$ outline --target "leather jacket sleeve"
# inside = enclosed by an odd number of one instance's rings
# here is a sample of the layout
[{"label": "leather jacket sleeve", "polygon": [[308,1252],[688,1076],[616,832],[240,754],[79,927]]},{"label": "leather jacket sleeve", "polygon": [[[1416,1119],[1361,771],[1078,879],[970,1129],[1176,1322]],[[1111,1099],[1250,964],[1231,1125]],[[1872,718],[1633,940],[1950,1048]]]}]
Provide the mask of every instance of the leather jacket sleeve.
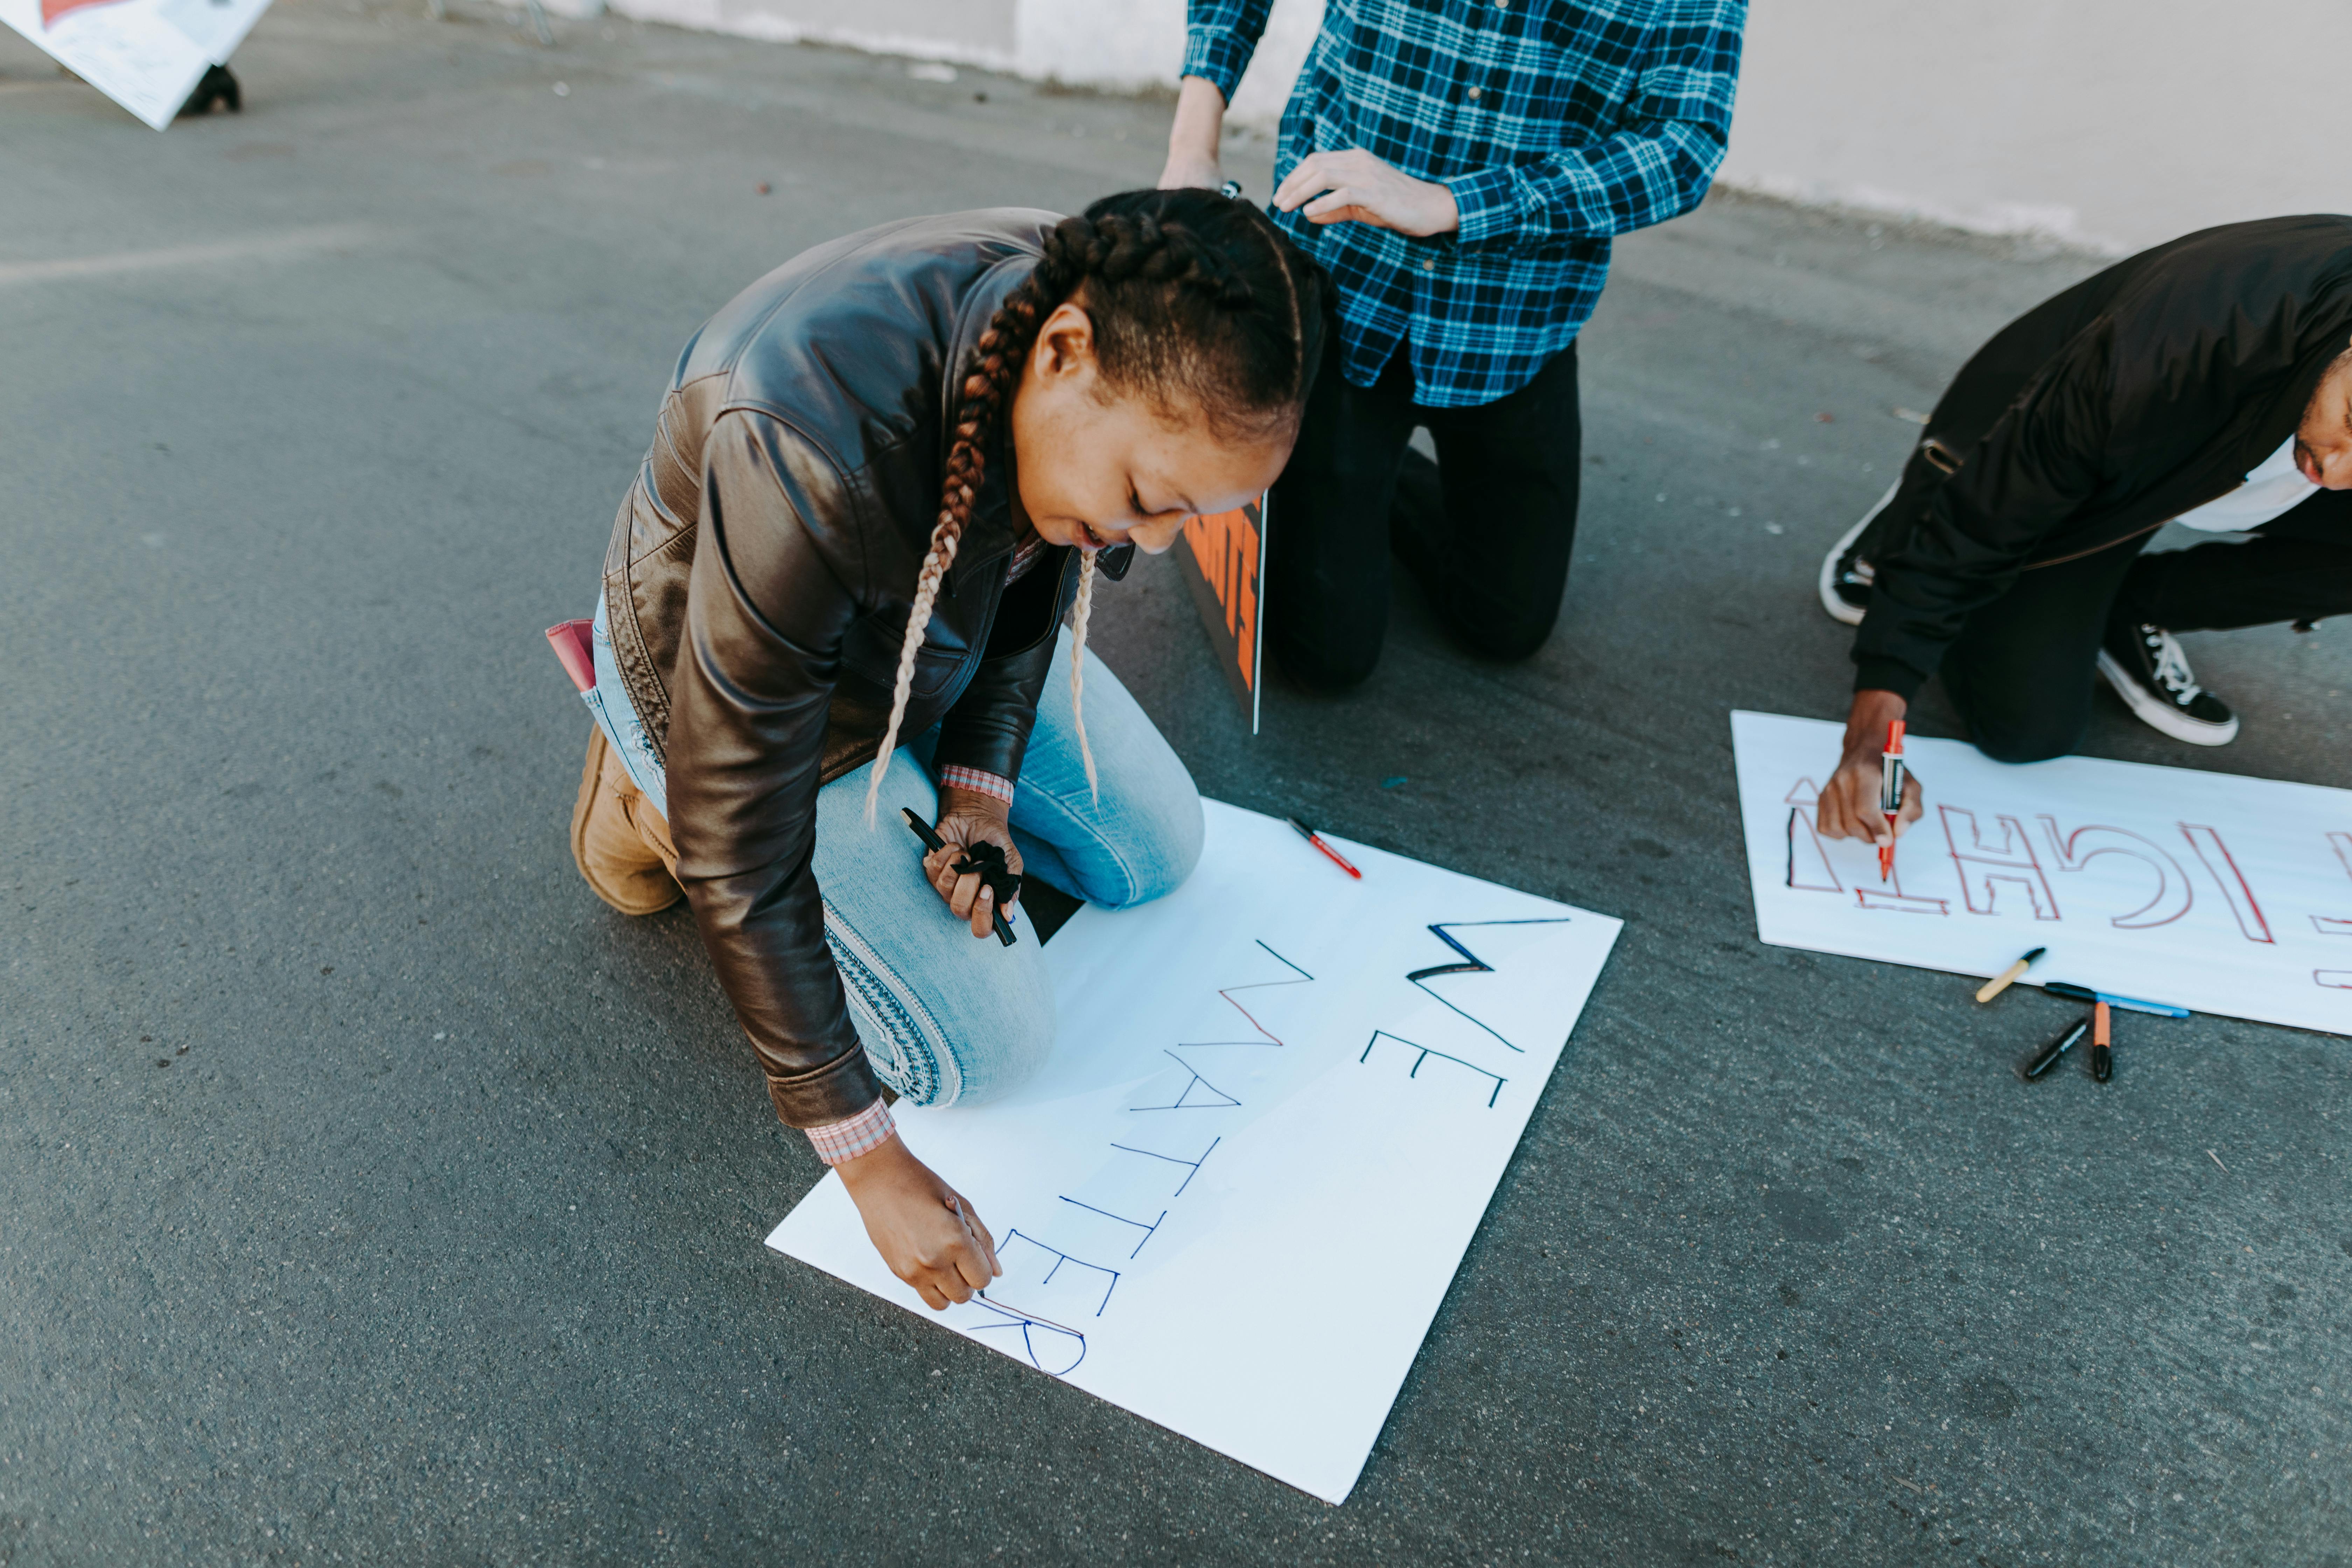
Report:
[{"label": "leather jacket sleeve", "polygon": [[668,805],[679,875],[719,978],[760,1058],[778,1115],[793,1126],[816,1126],[857,1113],[879,1096],[879,1086],[858,1042],[826,942],[812,861],[823,742],[843,638],[857,613],[860,563],[854,530],[810,526],[824,519],[855,517],[862,498],[831,461],[772,416],[736,410],[714,424],[705,448],[701,525],[688,590],[684,635],[675,667],[667,762]]},{"label": "leather jacket sleeve", "polygon": [[1937,668],[1970,612],[2008,592],[2042,537],[2083,506],[2100,488],[2111,426],[2111,323],[2101,322],[2080,335],[2033,380],[1942,482],[1931,486],[1909,517],[1896,519],[1876,562],[1870,607],[1853,642],[1857,689],[1888,689],[1909,700]]}]

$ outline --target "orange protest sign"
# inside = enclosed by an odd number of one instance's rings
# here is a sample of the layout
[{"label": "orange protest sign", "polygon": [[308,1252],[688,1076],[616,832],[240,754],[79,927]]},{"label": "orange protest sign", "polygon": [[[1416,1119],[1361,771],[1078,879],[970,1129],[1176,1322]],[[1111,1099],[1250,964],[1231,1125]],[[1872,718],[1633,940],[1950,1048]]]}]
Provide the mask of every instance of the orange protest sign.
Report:
[{"label": "orange protest sign", "polygon": [[1264,500],[1223,515],[1192,517],[1183,527],[1183,547],[1175,552],[1219,666],[1249,716],[1252,733],[1257,732],[1263,642],[1263,599],[1265,554],[1265,510]]}]

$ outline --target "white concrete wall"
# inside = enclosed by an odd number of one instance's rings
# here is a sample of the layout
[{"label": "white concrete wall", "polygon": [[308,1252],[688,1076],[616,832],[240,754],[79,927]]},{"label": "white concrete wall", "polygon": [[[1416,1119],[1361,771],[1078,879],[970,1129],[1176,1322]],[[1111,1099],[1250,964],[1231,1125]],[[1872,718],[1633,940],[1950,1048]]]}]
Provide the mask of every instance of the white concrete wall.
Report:
[{"label": "white concrete wall", "polygon": [[[1184,47],[1184,0],[608,0],[611,11],[632,18],[773,40],[822,42],[926,59],[976,65],[1070,84],[1120,90],[1175,86]],[[1229,110],[1237,121],[1270,128],[1276,121],[1322,18],[1322,0],[1276,0],[1259,48]],[[607,0],[543,0],[550,9],[574,16],[601,14]]]},{"label": "white concrete wall", "polygon": [[[1013,70],[1017,11],[1025,0],[609,0],[609,10],[632,18],[776,41],[828,43],[877,52]],[[605,7],[607,0],[541,0],[551,8],[594,15]]]},{"label": "white concrete wall", "polygon": [[[1754,0],[1726,183],[1791,198],[1917,216],[1987,232],[2037,232],[2104,250],[2126,251],[2210,224],[2274,214],[2352,208],[2352,0]],[[1174,85],[1182,50],[1183,0],[609,0],[622,15],[761,37],[829,42],[1114,89]],[[1236,121],[1266,127],[1275,121],[1321,18],[1322,0],[1277,0],[1265,39],[1232,107]],[[567,9],[596,7],[603,0],[549,0]]]},{"label": "white concrete wall", "polygon": [[[1130,89],[1175,85],[1184,49],[1184,0],[1019,0],[1014,68],[1024,74],[1076,83]],[[1276,0],[1259,47],[1229,106],[1229,115],[1241,122],[1268,127],[1276,123],[1323,16],[1323,0]]]},{"label": "white concrete wall", "polygon": [[1751,17],[1726,182],[1793,198],[1906,213],[1991,233],[2037,231],[2106,250],[2131,250],[2211,224],[2272,215],[2352,209],[2352,4],[2345,0],[1757,0]]}]

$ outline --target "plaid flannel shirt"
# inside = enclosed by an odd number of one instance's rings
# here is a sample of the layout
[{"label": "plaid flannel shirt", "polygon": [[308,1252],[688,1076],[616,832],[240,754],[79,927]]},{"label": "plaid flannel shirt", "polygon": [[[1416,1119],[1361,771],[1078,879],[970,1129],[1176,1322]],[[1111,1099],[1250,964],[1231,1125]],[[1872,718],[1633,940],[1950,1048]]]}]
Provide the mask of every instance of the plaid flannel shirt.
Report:
[{"label": "plaid flannel shirt", "polygon": [[[1310,153],[1361,148],[1412,176],[1448,185],[1461,211],[1458,233],[1419,239],[1356,221],[1317,226],[1299,214],[1274,215],[1339,284],[1345,377],[1370,387],[1403,341],[1410,342],[1417,403],[1433,407],[1479,406],[1522,387],[1576,335],[1593,310],[1606,278],[1612,237],[1674,218],[1698,205],[1725,153],[1733,106],[1747,0],[1328,0],[1323,22],[1281,121],[1276,183]],[[1229,101],[1259,39],[1273,0],[1190,0],[1183,74],[1207,79]]]}]

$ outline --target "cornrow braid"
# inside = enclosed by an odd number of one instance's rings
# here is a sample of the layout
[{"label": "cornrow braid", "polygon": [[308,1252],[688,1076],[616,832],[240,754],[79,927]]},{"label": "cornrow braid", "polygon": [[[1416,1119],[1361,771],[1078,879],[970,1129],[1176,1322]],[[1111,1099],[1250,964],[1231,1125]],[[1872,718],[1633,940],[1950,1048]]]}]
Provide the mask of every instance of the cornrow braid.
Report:
[{"label": "cornrow braid", "polygon": [[1285,297],[1290,331],[1295,345],[1291,380],[1292,395],[1298,405],[1303,407],[1314,368],[1307,356],[1307,334],[1303,329],[1298,285],[1289,268],[1283,265],[1282,247],[1285,242],[1269,223],[1264,237],[1285,285]]},{"label": "cornrow braid", "polygon": [[[909,609],[887,727],[871,770],[864,816],[869,828],[876,824],[879,795],[910,700],[913,672],[941,583],[951,566],[984,476],[985,450],[1004,415],[1042,323],[1061,303],[1080,296],[1092,323],[1098,372],[1108,385],[1150,395],[1164,409],[1189,404],[1221,437],[1256,437],[1297,422],[1320,350],[1325,318],[1320,274],[1259,210],[1206,190],[1135,191],[1106,198],[1048,231],[1036,267],[1005,298],[979,338],[961,386],[940,506]],[[1098,799],[1098,780],[1081,713],[1083,662],[1096,578],[1095,552],[1083,554],[1072,621],[1072,715],[1091,793]]]}]

